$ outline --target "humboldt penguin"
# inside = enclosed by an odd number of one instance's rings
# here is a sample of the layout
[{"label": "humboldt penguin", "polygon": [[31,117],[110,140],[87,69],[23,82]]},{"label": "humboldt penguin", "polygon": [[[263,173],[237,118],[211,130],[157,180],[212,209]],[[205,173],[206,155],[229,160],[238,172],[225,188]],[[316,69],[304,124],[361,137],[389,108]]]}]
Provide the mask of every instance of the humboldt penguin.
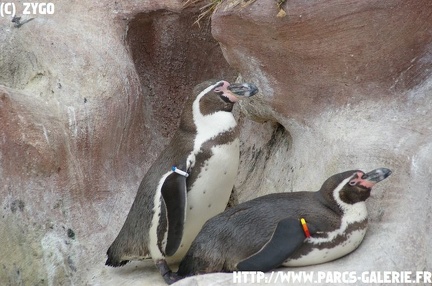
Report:
[{"label": "humboldt penguin", "polygon": [[371,189],[374,185],[388,177],[391,173],[390,169],[380,168],[367,173],[359,170],[348,171],[334,175],[326,180],[318,192],[297,192],[269,194],[240,204],[223,212],[206,222],[179,266],[178,272],[173,274],[177,279],[188,276],[212,272],[249,271],[261,271],[265,272],[280,266],[304,266],[327,262],[341,257],[355,250],[361,243],[366,233],[368,217],[365,201],[370,195]]},{"label": "humboldt penguin", "polygon": [[186,102],[180,120],[180,124],[172,139],[151,166],[142,180],[135,198],[125,222],[117,237],[108,249],[106,265],[117,267],[125,264],[129,261],[152,258],[164,278],[171,279],[166,274],[168,264],[179,262],[185,254],[193,240],[205,222],[225,209],[231,193],[238,170],[239,158],[239,144],[237,124],[232,112],[233,106],[241,97],[250,97],[258,91],[255,85],[246,83],[229,83],[225,81],[212,82],[208,81],[195,86],[193,93]]}]

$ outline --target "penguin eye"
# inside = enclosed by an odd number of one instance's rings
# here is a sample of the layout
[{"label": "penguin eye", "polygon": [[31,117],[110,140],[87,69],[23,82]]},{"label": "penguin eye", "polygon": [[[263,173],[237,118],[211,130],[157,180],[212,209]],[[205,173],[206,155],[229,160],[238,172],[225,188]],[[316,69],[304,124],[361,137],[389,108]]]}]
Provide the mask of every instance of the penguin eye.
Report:
[{"label": "penguin eye", "polygon": [[354,181],[350,181],[349,184],[351,186],[355,186],[356,184],[356,182]]},{"label": "penguin eye", "polygon": [[217,84],[213,89],[214,92],[221,92],[223,91],[219,89],[220,87],[224,85],[224,84],[225,83],[221,82]]}]

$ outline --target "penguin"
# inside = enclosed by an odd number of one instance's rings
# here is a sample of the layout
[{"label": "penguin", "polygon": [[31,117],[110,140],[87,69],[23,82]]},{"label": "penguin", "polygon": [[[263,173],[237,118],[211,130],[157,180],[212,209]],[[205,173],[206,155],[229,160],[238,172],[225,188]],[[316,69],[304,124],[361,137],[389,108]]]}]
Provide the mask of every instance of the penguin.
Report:
[{"label": "penguin", "polygon": [[365,201],[370,195],[371,189],[375,184],[385,179],[391,174],[391,170],[384,168],[379,168],[367,173],[359,170],[353,170],[333,175],[325,181],[319,191],[313,192],[304,192],[276,193],[267,195],[242,203],[223,212],[207,221],[193,243],[179,266],[178,272],[172,274],[178,279],[194,275],[215,272],[248,271],[261,271],[265,272],[281,266],[301,266],[312,265],[327,262],[341,257],[355,250],[361,243],[367,230],[368,216]]},{"label": "penguin", "polygon": [[207,81],[196,86],[193,90],[193,94],[186,102],[180,120],[180,124],[172,139],[151,166],[141,182],[134,201],[125,222],[118,235],[107,251],[106,265],[116,267],[121,266],[132,260],[152,259],[165,279],[167,264],[177,263],[182,259],[193,240],[207,219],[221,212],[226,208],[238,170],[239,158],[239,144],[237,123],[231,111],[240,97],[250,97],[258,91],[255,85],[246,83],[231,83],[222,80],[217,82]]}]

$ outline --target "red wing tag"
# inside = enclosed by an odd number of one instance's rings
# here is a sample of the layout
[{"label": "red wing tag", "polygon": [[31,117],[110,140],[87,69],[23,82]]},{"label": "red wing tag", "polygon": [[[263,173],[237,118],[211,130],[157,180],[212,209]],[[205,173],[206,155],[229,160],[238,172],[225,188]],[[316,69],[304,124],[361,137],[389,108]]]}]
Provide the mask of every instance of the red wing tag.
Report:
[{"label": "red wing tag", "polygon": [[306,222],[304,218],[301,218],[300,221],[302,225],[302,227],[306,237],[309,238],[311,236]]}]

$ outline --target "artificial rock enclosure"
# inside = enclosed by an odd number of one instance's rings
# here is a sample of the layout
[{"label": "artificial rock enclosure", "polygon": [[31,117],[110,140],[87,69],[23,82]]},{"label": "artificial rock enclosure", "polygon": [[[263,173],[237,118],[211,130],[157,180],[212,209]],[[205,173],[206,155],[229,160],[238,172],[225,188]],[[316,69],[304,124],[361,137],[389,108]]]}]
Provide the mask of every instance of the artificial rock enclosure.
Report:
[{"label": "artificial rock enclosure", "polygon": [[[371,198],[367,201],[370,225],[365,239],[357,251],[335,262],[295,269],[312,271],[431,270],[431,233],[432,144],[432,1],[284,1],[281,6],[287,15],[278,18],[278,2],[271,0],[242,1],[223,0],[213,15],[210,26],[204,19],[199,27],[194,24],[205,1],[185,8],[180,1],[56,1],[54,15],[32,15],[34,19],[18,27],[7,16],[0,19],[0,285],[127,285],[164,284],[152,262],[137,262],[118,269],[105,267],[105,251],[121,228],[143,175],[176,128],[183,102],[194,85],[209,78],[221,78],[232,81],[239,75],[260,87],[260,94],[235,108],[241,127],[241,161],[236,188],[240,202],[270,192],[315,191],[331,174],[358,168],[367,171],[380,167],[391,168],[394,175],[374,189]],[[231,274],[212,274],[184,279],[178,285],[206,285],[210,281],[230,286]]]}]

